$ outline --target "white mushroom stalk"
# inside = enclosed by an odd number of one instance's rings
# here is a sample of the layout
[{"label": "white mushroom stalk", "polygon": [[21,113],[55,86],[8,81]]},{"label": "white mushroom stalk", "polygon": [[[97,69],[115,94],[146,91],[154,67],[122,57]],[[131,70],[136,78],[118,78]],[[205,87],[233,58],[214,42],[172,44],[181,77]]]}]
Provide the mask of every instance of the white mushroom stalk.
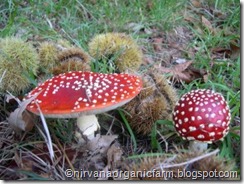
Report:
[{"label": "white mushroom stalk", "polygon": [[179,101],[176,105],[173,114],[173,118],[175,129],[182,138],[193,141],[190,144],[190,148],[195,150],[202,151],[207,149],[207,144],[218,140],[222,140],[228,134],[231,117],[229,106],[222,95],[213,91],[205,89],[199,89],[197,90],[193,90],[183,95]]},{"label": "white mushroom stalk", "polygon": [[[80,138],[84,136],[89,140],[93,139],[96,131],[100,129],[98,121],[95,115],[101,113],[109,111],[123,105],[133,99],[140,91],[142,87],[142,81],[140,77],[134,75],[124,74],[105,74],[89,72],[74,71],[72,72],[64,73],[49,79],[37,87],[28,94],[25,99],[30,99],[34,94],[41,93],[27,106],[27,110],[39,115],[39,112],[35,103],[38,103],[42,112],[45,117],[54,118],[77,118],[77,126],[80,130],[76,132],[76,137]],[[80,133],[84,134],[81,137]]]},{"label": "white mushroom stalk", "polygon": [[81,116],[77,118],[77,125],[78,131],[75,132],[75,135],[81,143],[83,140],[84,135],[87,138],[85,139],[92,140],[95,136],[95,132],[99,130],[100,129],[100,125],[99,125],[97,117],[94,115],[88,115],[84,116]]}]

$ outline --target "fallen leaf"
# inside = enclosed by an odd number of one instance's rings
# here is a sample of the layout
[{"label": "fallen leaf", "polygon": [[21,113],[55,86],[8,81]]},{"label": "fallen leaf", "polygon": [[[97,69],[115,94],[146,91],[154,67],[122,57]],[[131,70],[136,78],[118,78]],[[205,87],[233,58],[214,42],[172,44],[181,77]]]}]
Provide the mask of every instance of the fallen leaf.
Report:
[{"label": "fallen leaf", "polygon": [[8,120],[10,126],[14,129],[15,132],[26,131],[30,131],[34,127],[34,123],[36,118],[36,116],[26,111],[23,111],[22,108],[18,108],[13,112],[9,114],[11,115],[7,118],[7,122]]},{"label": "fallen leaf", "polygon": [[230,58],[233,59],[238,59],[236,58],[240,57],[240,46],[236,43],[233,41],[231,42],[230,43],[231,53]]},{"label": "fallen leaf", "polygon": [[101,153],[105,153],[113,141],[117,138],[118,138],[118,135],[97,135],[96,137],[87,143],[86,148],[87,149],[90,151],[94,151],[98,149],[99,149]]},{"label": "fallen leaf", "polygon": [[159,37],[158,38],[154,38],[153,41],[153,45],[155,52],[160,52],[162,49],[163,38]]},{"label": "fallen leaf", "polygon": [[[80,148],[79,147],[79,151],[85,153],[82,155],[84,155],[82,159],[83,161],[81,162],[79,167],[83,169],[84,170],[108,171],[110,166],[108,164],[108,160],[107,153],[110,148],[115,140],[118,136],[116,135],[95,135],[97,136],[93,139],[89,141]],[[105,176],[101,176],[100,180],[106,180],[109,179]],[[84,178],[89,180],[92,178]]]},{"label": "fallen leaf", "polygon": [[[28,131],[32,129],[33,127],[33,119],[36,116],[26,112],[23,114],[28,104],[37,97],[40,93],[40,92],[30,98],[22,102],[18,101],[20,100],[15,100],[19,103],[19,107],[14,110],[14,112],[11,112],[7,120],[12,128],[17,132],[24,131]],[[10,95],[11,96],[7,96],[7,101],[8,101],[12,98],[16,99],[15,98],[14,96]]]},{"label": "fallen leaf", "polygon": [[189,66],[189,68],[185,71],[188,72],[189,72],[190,76],[191,74],[192,80],[198,79],[202,79],[204,83],[205,81],[205,84],[208,80],[209,74],[206,70],[202,69],[194,68],[193,66]]},{"label": "fallen leaf", "polygon": [[194,17],[195,16],[189,13],[187,11],[184,15],[184,20],[189,22],[192,23],[196,22],[196,18]]},{"label": "fallen leaf", "polygon": [[198,0],[191,0],[191,4],[195,7],[197,8],[201,8],[202,6],[201,2]]},{"label": "fallen leaf", "polygon": [[162,71],[164,73],[170,73],[174,75],[176,75],[180,73],[190,66],[192,63],[192,61],[187,61],[187,62],[175,65],[173,67],[169,68],[164,67],[160,67],[160,71]]},{"label": "fallen leaf", "polygon": [[[123,152],[121,148],[120,147],[118,142],[115,142],[108,148],[107,153],[107,164],[104,168],[103,171],[106,173],[108,173],[108,171],[111,171],[111,173],[118,170],[117,166],[122,164],[121,163]],[[109,179],[108,176],[102,176],[97,179],[98,180],[107,180]],[[112,180],[120,180],[124,178],[122,178],[110,176],[114,179]]]},{"label": "fallen leaf", "polygon": [[231,52],[231,50],[227,48],[215,47],[217,48],[213,48],[211,49],[212,57],[211,55],[212,60],[221,58],[222,59],[226,58],[230,58]]},{"label": "fallen leaf", "polygon": [[201,21],[204,26],[213,33],[215,33],[215,31],[211,23],[208,19],[203,16],[201,16]]},{"label": "fallen leaf", "polygon": [[107,162],[108,162],[107,164],[110,169],[113,170],[117,169],[117,165],[121,160],[121,158],[123,154],[122,148],[121,150],[119,143],[115,142],[116,143],[113,143],[110,147],[107,152]]},{"label": "fallen leaf", "polygon": [[190,61],[187,61],[187,62],[175,65],[172,67],[171,68],[159,67],[158,70],[164,73],[171,74],[172,76],[172,80],[176,82],[183,81],[187,83],[189,83],[196,79],[200,78],[204,80],[202,81],[207,81],[207,72],[204,70],[197,69],[191,66],[190,65],[194,62]]}]

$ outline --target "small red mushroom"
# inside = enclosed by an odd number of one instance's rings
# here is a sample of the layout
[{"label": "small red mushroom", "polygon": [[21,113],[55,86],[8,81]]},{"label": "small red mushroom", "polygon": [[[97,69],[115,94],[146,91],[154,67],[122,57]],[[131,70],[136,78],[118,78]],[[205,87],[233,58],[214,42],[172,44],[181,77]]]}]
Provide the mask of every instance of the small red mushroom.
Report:
[{"label": "small red mushroom", "polygon": [[[175,128],[179,135],[183,138],[188,140],[192,140],[200,142],[212,143],[214,141],[221,140],[228,134],[231,117],[229,106],[222,95],[211,90],[201,89],[193,90],[183,95],[175,106],[173,114],[173,120]],[[200,147],[200,149],[206,149]],[[205,143],[205,148],[207,145]]]},{"label": "small red mushroom", "polygon": [[50,118],[78,118],[77,124],[83,134],[90,139],[94,138],[94,133],[99,127],[95,114],[102,113],[116,108],[123,105],[133,99],[140,91],[142,87],[142,81],[140,77],[134,75],[124,74],[106,74],[89,72],[74,71],[62,74],[61,74],[50,79],[38,86],[27,95],[24,99],[28,99],[37,94],[39,95],[27,106],[27,110],[38,115],[41,114],[40,113],[36,104],[38,104],[43,115]]}]

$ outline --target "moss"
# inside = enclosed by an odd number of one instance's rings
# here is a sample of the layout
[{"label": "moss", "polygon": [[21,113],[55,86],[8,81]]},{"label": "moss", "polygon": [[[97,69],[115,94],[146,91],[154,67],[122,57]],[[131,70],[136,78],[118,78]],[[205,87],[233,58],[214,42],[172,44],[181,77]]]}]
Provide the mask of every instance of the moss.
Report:
[{"label": "moss", "polygon": [[90,41],[89,46],[89,52],[93,58],[94,57],[97,60],[108,60],[106,61],[113,59],[115,66],[116,69],[120,72],[124,72],[128,70],[131,71],[137,71],[139,68],[142,62],[143,55],[141,50],[134,40],[129,36],[125,34],[121,33],[108,33],[106,34],[101,34],[96,36]]},{"label": "moss", "polygon": [[[3,76],[0,86],[0,92],[4,92],[8,91],[14,94],[19,94],[19,93],[30,85],[30,80],[28,80],[28,76],[31,76],[32,74],[36,75],[39,63],[39,58],[37,52],[34,47],[30,43],[26,42],[19,38],[13,37],[6,37],[8,38],[4,38],[0,39],[0,76],[2,77]],[[4,71],[6,71],[5,75],[4,76],[3,75]]]}]

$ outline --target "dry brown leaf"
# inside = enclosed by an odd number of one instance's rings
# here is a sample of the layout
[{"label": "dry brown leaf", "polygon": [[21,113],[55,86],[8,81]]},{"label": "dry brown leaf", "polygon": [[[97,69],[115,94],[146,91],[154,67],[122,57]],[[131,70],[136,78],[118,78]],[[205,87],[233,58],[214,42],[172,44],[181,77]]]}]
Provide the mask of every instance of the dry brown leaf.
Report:
[{"label": "dry brown leaf", "polygon": [[[110,147],[112,143],[118,136],[116,135],[95,135],[97,136],[93,139],[89,141],[78,150],[85,153],[87,153],[83,158],[84,162],[82,162],[80,167],[83,168],[85,168],[85,170],[102,170],[107,171],[110,169],[107,163],[107,152]],[[102,177],[98,180],[106,180],[109,179],[105,176],[100,176]]]},{"label": "dry brown leaf", "polygon": [[31,114],[26,111],[23,111],[22,107],[15,109],[15,111],[11,113],[10,114],[9,118],[7,119],[10,125],[15,131],[15,132],[26,131],[31,131],[34,126],[34,121],[36,117],[35,115]]},{"label": "dry brown leaf", "polygon": [[189,13],[187,11],[184,15],[184,20],[188,21],[188,22],[192,23],[196,22],[196,18],[194,17],[195,16]]},{"label": "dry brown leaf", "polygon": [[[37,97],[40,93],[38,93],[29,99],[22,102],[17,102],[19,103],[19,107],[12,112],[7,119],[10,125],[16,132],[25,131],[30,131],[33,127],[33,119],[35,116],[27,112],[23,113],[25,110],[28,104]],[[7,97],[7,100],[11,100],[9,99],[14,98],[16,97],[10,97],[11,95]]]},{"label": "dry brown leaf", "polygon": [[87,149],[91,151],[94,151],[98,149],[101,151],[99,152],[105,153],[113,141],[117,138],[119,137],[116,135],[97,135],[96,137],[87,143],[86,148]]},{"label": "dry brown leaf", "polygon": [[108,164],[107,162],[108,167],[112,170],[116,169],[116,167],[117,163],[121,161],[121,158],[123,154],[123,152],[119,145],[119,143],[115,143],[111,145],[107,152],[107,158]]},{"label": "dry brown leaf", "polygon": [[219,19],[225,20],[227,16],[226,12],[223,12],[217,9],[213,8],[212,12],[213,12],[214,17],[218,18]]},{"label": "dry brown leaf", "polygon": [[[121,164],[121,160],[122,158],[123,152],[119,145],[120,144],[116,142],[114,143],[108,148],[107,155],[107,164],[104,168],[103,171],[106,173],[108,173],[108,171],[114,171],[118,170],[117,166]],[[106,180],[110,179],[106,176],[101,176],[103,177],[99,177],[98,180]],[[120,180],[124,178],[121,178],[110,176],[113,177],[113,180]]]},{"label": "dry brown leaf", "polygon": [[192,5],[197,8],[201,8],[202,6],[201,2],[198,0],[191,0]]},{"label": "dry brown leaf", "polygon": [[192,63],[192,61],[187,61],[187,62],[175,65],[171,68],[160,67],[160,71],[162,71],[164,73],[170,73],[174,75],[176,75],[180,73],[190,66]]},{"label": "dry brown leaf", "polygon": [[202,78],[204,82],[205,81],[207,80],[207,72],[204,70],[197,69],[191,66],[191,64],[194,62],[190,61],[187,61],[187,62],[175,65],[174,67],[170,68],[160,67],[159,70],[164,73],[167,73],[172,75],[172,79],[177,82],[179,81],[183,81],[187,83],[189,83],[194,80],[200,78]]},{"label": "dry brown leaf", "polygon": [[188,67],[192,64],[192,61],[189,61],[184,63],[178,64],[176,65],[171,68],[160,67],[159,70],[164,73],[170,73],[172,76],[173,80],[179,81],[181,80],[187,82],[192,79],[188,78],[191,77],[185,73],[183,73],[187,68]]},{"label": "dry brown leaf", "polygon": [[231,52],[231,50],[226,48],[220,48],[219,47],[211,49],[212,57],[211,55],[212,60],[221,58],[222,59],[226,58],[230,58]]},{"label": "dry brown leaf", "polygon": [[153,40],[153,45],[155,52],[160,52],[162,49],[163,38],[159,37],[155,38]]},{"label": "dry brown leaf", "polygon": [[236,58],[240,57],[240,46],[233,41],[230,43],[231,53],[231,54],[230,58],[233,59],[238,59]]},{"label": "dry brown leaf", "polygon": [[211,23],[208,19],[203,16],[201,16],[201,21],[204,26],[213,33],[215,33],[215,31]]},{"label": "dry brown leaf", "polygon": [[186,72],[190,72],[189,73],[191,76],[192,80],[198,79],[202,79],[204,83],[205,81],[205,84],[208,80],[209,73],[205,70],[203,69],[199,69],[192,67],[194,66],[189,66],[189,67]]}]

